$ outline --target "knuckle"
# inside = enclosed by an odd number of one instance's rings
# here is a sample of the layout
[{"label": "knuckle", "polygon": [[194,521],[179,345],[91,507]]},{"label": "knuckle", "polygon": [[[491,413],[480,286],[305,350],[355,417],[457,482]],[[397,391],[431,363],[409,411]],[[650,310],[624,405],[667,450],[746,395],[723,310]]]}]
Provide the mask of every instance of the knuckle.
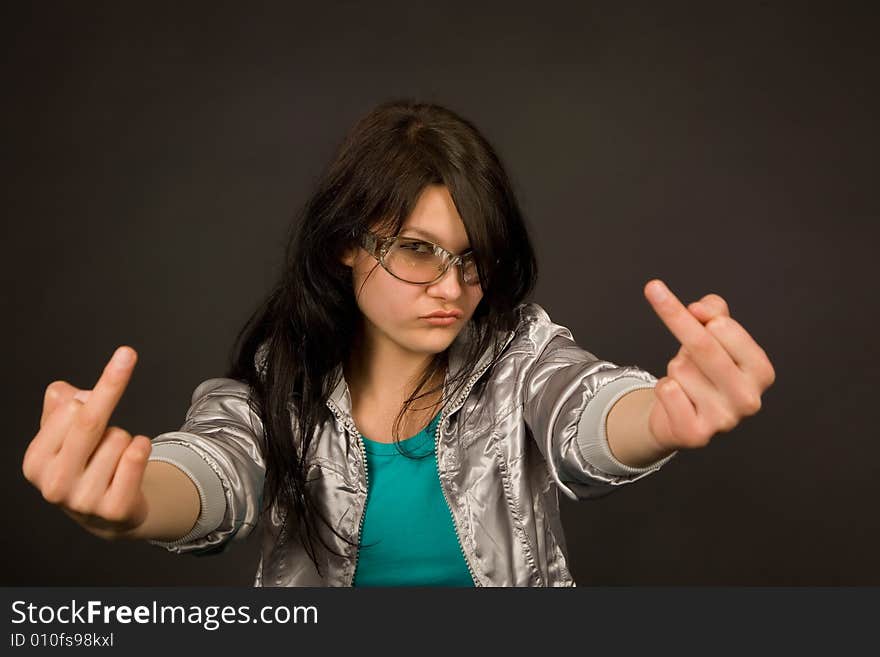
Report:
[{"label": "knuckle", "polygon": [[132,441],[130,434],[126,431],[118,427],[110,427],[105,432],[103,440],[116,452],[119,453],[126,449]]},{"label": "knuckle", "polygon": [[701,448],[707,446],[710,442],[711,438],[715,432],[711,431],[701,431],[696,435],[693,443],[694,447]]},{"label": "knuckle", "polygon": [[726,331],[730,326],[730,319],[722,314],[713,318],[706,324],[706,328],[714,334],[715,333],[720,334]]},{"label": "knuckle", "polygon": [[66,508],[76,513],[83,515],[93,515],[95,510],[95,503],[94,496],[86,492],[71,496],[71,499],[64,504]]},{"label": "knuckle", "polygon": [[84,406],[82,406],[79,410],[75,419],[75,423],[78,428],[86,432],[92,432],[98,429],[100,425],[100,417],[92,410]]},{"label": "knuckle", "polygon": [[39,459],[32,446],[26,452],[22,460],[22,473],[27,481],[31,483],[35,483],[39,472]]},{"label": "knuckle", "polygon": [[46,387],[44,397],[47,400],[53,400],[59,398],[67,384],[60,380],[55,380]]},{"label": "knuckle", "polygon": [[118,523],[125,522],[128,518],[129,514],[127,509],[124,505],[117,502],[111,502],[102,506],[101,511],[101,516],[108,521]]},{"label": "knuckle", "polygon": [[141,441],[137,441],[131,440],[128,444],[127,448],[123,454],[123,457],[132,461],[133,462],[137,462],[143,459],[143,449],[136,446],[135,443]]},{"label": "knuckle", "polygon": [[702,447],[708,444],[715,432],[711,426],[705,421],[698,420],[694,426],[690,437],[692,446],[695,447]]},{"label": "knuckle", "polygon": [[125,459],[130,458],[131,451],[129,448],[132,443],[131,439],[122,436],[113,442],[114,452],[117,458],[117,462],[121,459]]},{"label": "knuckle", "polygon": [[758,395],[747,395],[744,399],[741,405],[746,415],[753,415],[760,411],[762,407],[761,397]]},{"label": "knuckle", "polygon": [[44,500],[52,504],[61,504],[67,498],[68,490],[67,482],[59,476],[53,476],[43,483],[41,489],[41,493]]},{"label": "knuckle", "polygon": [[720,416],[717,422],[717,430],[725,433],[733,430],[738,423],[738,419],[732,414],[728,412],[723,412]]},{"label": "knuckle", "polygon": [[116,426],[109,426],[106,431],[106,434],[113,439],[122,442],[130,442],[132,438],[130,434],[124,429],[120,427]]},{"label": "knuckle", "polygon": [[137,442],[143,444],[145,449],[149,455],[152,451],[152,441],[149,437],[142,434],[138,434],[132,438],[132,442]]},{"label": "knuckle", "polygon": [[686,447],[691,449],[703,447],[705,444],[702,433],[695,430],[692,430],[685,435],[684,443]]},{"label": "knuckle", "polygon": [[695,421],[681,422],[675,429],[675,431],[682,443],[686,448],[690,448],[694,446],[694,442],[696,437],[697,429]]},{"label": "knuckle", "polygon": [[723,297],[715,293],[710,293],[706,295],[705,300],[712,304],[714,307],[718,308],[720,312],[728,314],[729,310],[729,306]]}]

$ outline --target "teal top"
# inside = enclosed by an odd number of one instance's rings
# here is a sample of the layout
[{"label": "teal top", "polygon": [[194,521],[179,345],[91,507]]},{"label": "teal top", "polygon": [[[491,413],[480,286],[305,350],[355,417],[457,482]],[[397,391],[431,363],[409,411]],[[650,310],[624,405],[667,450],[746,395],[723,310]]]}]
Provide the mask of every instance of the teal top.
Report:
[{"label": "teal top", "polygon": [[460,548],[449,508],[440,485],[437,468],[434,436],[440,413],[421,432],[396,444],[378,442],[361,435],[366,450],[369,486],[353,586],[475,586]]}]

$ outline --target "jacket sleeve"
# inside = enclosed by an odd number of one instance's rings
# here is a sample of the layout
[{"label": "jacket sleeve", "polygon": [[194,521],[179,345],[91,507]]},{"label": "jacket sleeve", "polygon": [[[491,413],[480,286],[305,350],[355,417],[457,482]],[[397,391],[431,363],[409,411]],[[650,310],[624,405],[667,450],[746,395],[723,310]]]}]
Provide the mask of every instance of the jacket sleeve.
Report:
[{"label": "jacket sleeve", "polygon": [[245,538],[257,523],[261,510],[262,492],[265,475],[265,464],[261,449],[263,433],[261,419],[248,406],[249,387],[240,381],[226,378],[213,378],[202,382],[193,393],[190,406],[180,430],[164,433],[154,438],[150,460],[172,463],[188,475],[198,490],[201,508],[196,524],[186,536],[171,542],[151,540],[150,543],[177,553],[211,554],[225,550],[231,541]]},{"label": "jacket sleeve", "polygon": [[673,453],[648,466],[636,468],[622,463],[612,455],[607,441],[606,422],[609,411],[620,397],[636,389],[654,387],[658,379],[648,372],[635,366],[619,366],[609,361],[601,360],[576,344],[569,329],[552,322],[544,309],[536,303],[524,304],[524,321],[521,326],[527,355],[521,392],[525,421],[546,461],[555,482],[567,497],[577,500],[599,497],[656,471],[677,454]]}]

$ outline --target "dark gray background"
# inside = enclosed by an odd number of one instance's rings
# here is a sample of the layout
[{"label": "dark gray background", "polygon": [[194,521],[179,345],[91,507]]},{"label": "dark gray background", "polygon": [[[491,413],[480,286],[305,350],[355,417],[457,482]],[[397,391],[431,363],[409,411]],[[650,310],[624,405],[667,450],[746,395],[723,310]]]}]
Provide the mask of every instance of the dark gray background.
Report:
[{"label": "dark gray background", "polygon": [[221,373],[231,340],[279,270],[285,228],[350,124],[379,102],[402,94],[443,103],[474,121],[496,146],[513,179],[538,251],[541,276],[534,298],[587,349],[604,359],[641,366],[660,377],[678,345],[641,295],[645,281],[659,276],[687,303],[713,291],[724,296],[736,317],[768,352],[778,374],[760,413],[703,449],[682,453],[660,472],[596,502],[562,503],[573,572],[578,584],[832,585],[880,584],[878,498],[877,359],[874,257],[877,232],[878,21],[857,6],[762,3],[549,3],[416,3],[209,3],[18,2],[5,4],[3,105],[5,374],[2,496],[6,504],[2,583],[14,585],[251,584],[256,565],[255,539],[208,559],[173,555],[145,544],[107,543],[94,538],[41,498],[19,471],[25,447],[36,431],[45,386],[57,378],[90,388],[117,344],[135,346],[141,359],[112,423],[150,436],[179,427],[196,384]]}]

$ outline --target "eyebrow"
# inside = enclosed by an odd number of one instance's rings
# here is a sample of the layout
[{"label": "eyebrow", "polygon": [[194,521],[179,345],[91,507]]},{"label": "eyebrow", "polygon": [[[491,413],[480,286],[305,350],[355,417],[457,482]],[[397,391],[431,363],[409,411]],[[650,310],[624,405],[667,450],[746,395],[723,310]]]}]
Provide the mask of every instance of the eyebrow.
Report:
[{"label": "eyebrow", "polygon": [[[420,235],[437,244],[441,241],[434,235],[428,231],[415,227],[404,227],[401,231],[401,233],[406,232],[414,232]],[[463,253],[472,249],[469,247],[459,253]]]}]

